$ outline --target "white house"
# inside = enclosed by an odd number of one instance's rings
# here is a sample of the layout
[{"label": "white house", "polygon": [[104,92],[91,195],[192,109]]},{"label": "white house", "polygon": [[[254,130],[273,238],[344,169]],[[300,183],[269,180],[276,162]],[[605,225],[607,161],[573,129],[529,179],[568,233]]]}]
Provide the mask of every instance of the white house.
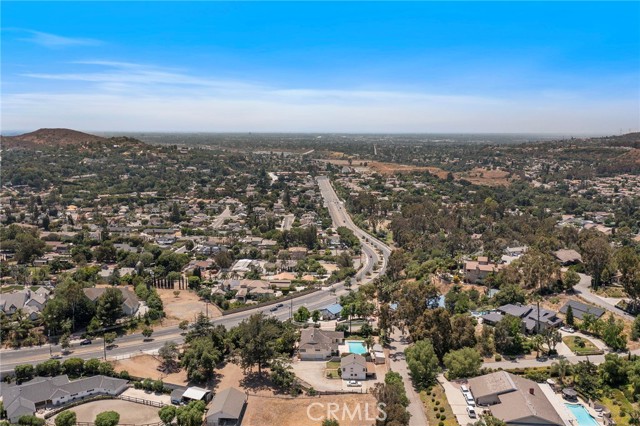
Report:
[{"label": "white house", "polygon": [[344,342],[344,332],[329,331],[313,328],[302,329],[301,334],[299,348],[299,356],[301,360],[322,360],[330,358],[334,355],[338,355],[338,346]]},{"label": "white house", "polygon": [[341,359],[341,376],[343,380],[365,380],[367,372],[367,367],[365,358],[361,355],[357,354],[349,354]]}]

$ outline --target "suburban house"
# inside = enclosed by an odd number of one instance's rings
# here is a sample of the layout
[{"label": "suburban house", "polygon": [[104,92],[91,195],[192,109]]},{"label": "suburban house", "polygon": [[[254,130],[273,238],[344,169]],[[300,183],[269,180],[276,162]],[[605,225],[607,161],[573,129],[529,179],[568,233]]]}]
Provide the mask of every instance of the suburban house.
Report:
[{"label": "suburban house", "polygon": [[365,380],[367,375],[367,364],[365,359],[362,355],[356,354],[350,354],[346,356],[341,358],[340,366],[341,372],[341,376],[343,380]]},{"label": "suburban house", "polygon": [[[122,293],[124,300],[122,304],[122,309],[125,315],[130,316],[135,315],[138,311],[140,305],[140,301],[137,296],[134,292],[127,288],[121,287],[114,287]],[[83,289],[85,294],[93,303],[97,303],[98,299],[106,292],[106,287],[94,287],[92,288],[87,288]]]},{"label": "suburban house", "polygon": [[561,313],[566,315],[569,306],[571,306],[574,318],[581,320],[583,320],[585,314],[593,315],[596,319],[601,317],[605,313],[604,309],[573,300],[569,300],[560,310],[560,314]]},{"label": "suburban house", "polygon": [[498,308],[496,312],[492,312],[481,316],[483,323],[490,325],[495,325],[506,315],[511,315],[521,319],[523,330],[530,334],[534,334],[538,332],[542,332],[549,328],[556,328],[562,325],[562,320],[557,315],[557,313],[540,307],[539,313],[537,306],[514,304],[507,304]]},{"label": "suburban house", "polygon": [[0,294],[0,311],[5,313],[7,315],[13,315],[16,311],[21,310],[32,320],[36,319],[40,314],[49,298],[49,291],[44,288],[41,288],[34,292],[29,289],[20,290],[9,293]]},{"label": "suburban house", "polygon": [[318,329],[313,327],[304,329],[301,332],[299,348],[299,356],[301,360],[323,360],[339,354],[338,346],[344,342],[344,332],[329,331]]},{"label": "suburban house", "polygon": [[8,420],[16,424],[22,415],[34,415],[37,409],[47,406],[56,406],[82,399],[86,397],[100,394],[116,396],[123,392],[128,386],[128,381],[122,379],[109,377],[100,375],[78,379],[70,382],[67,374],[50,378],[37,377],[20,385],[3,385],[1,393]]},{"label": "suburban house", "polygon": [[565,426],[563,421],[545,394],[536,382],[502,371],[493,373],[469,379],[468,386],[477,404],[481,406],[488,406],[488,410],[495,417],[503,421],[509,426]]},{"label": "suburban house", "polygon": [[322,319],[326,321],[329,320],[334,320],[340,317],[343,308],[340,304],[336,303],[337,304],[332,304],[321,309],[320,312]]},{"label": "suburban house", "polygon": [[231,387],[223,390],[215,395],[211,405],[206,414],[206,426],[235,426],[241,424],[247,402],[247,395],[237,388]]},{"label": "suburban house", "polygon": [[465,262],[464,269],[465,281],[472,284],[482,284],[487,275],[496,272],[500,269],[501,265],[497,265],[494,263],[489,262],[488,257],[484,256],[479,256],[476,261],[470,260]]},{"label": "suburban house", "polygon": [[576,251],[572,249],[562,249],[554,252],[553,254],[560,263],[564,266],[570,265],[583,262],[582,261],[581,255]]}]

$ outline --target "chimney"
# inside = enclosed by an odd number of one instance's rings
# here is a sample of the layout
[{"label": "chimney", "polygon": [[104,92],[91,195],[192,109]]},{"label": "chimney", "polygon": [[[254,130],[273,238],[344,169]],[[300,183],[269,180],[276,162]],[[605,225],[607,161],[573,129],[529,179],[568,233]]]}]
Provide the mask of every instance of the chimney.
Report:
[{"label": "chimney", "polygon": [[535,395],[535,392],[533,387],[529,389],[529,393],[532,395]]}]

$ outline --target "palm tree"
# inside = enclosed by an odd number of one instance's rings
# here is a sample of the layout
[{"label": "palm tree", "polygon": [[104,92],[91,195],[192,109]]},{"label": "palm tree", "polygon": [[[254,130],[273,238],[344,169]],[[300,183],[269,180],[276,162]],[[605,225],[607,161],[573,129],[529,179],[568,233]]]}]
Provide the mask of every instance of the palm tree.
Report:
[{"label": "palm tree", "polygon": [[560,379],[561,385],[564,381],[564,378],[569,372],[571,364],[570,363],[566,358],[560,358],[559,360],[552,365],[557,371]]}]

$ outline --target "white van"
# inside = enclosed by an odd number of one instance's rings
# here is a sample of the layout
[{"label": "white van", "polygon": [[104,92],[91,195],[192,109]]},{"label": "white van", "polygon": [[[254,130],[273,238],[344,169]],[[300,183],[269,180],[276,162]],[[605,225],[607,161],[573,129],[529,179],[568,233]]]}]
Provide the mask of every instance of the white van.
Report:
[{"label": "white van", "polygon": [[469,416],[469,417],[474,419],[477,418],[477,414],[474,407],[468,405],[466,409]]},{"label": "white van", "polygon": [[475,401],[471,393],[469,392],[464,392],[463,394],[465,398],[467,405],[470,406],[475,407]]}]

